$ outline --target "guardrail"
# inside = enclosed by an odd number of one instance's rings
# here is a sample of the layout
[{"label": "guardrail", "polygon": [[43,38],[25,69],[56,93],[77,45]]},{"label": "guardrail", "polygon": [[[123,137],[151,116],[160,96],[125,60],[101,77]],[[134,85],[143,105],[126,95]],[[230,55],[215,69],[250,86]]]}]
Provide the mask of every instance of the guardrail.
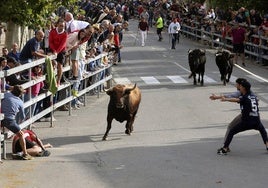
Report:
[{"label": "guardrail", "polygon": [[[46,115],[55,111],[60,106],[68,104],[69,106],[69,115],[71,115],[71,103],[76,97],[71,95],[71,90],[73,83],[70,82],[59,85],[57,93],[64,90],[69,94],[63,99],[59,101],[54,101],[54,95],[49,91],[42,93],[35,97],[24,103],[25,108],[30,107],[30,116],[27,120],[23,121],[20,125],[21,128],[31,128],[31,124]],[[106,82],[108,87],[112,86],[111,85],[112,77],[111,70],[112,64],[102,64],[102,59],[106,56],[110,56],[106,52],[105,54],[101,54],[93,58],[88,59],[85,64],[85,70],[89,71],[82,79],[80,83],[81,87],[78,93],[78,97],[83,97],[85,100],[86,93],[87,93],[93,90],[96,91],[97,97],[99,97],[99,93]],[[45,58],[43,58],[30,63],[26,64],[4,71],[0,71],[0,78],[3,84],[5,81],[5,77],[22,71],[28,70],[30,71],[34,66],[45,64]],[[1,153],[3,153],[3,158],[6,159],[6,139],[14,134],[10,131],[7,131],[3,128],[1,128],[0,139],[1,143],[0,148],[0,162],[2,158]],[[50,97],[50,102],[52,105],[36,114],[35,115],[31,114],[31,106],[43,100],[48,97]],[[30,80],[26,83],[22,85],[24,89],[29,88],[31,94],[31,86],[35,85],[35,84],[45,80],[45,75],[40,78],[36,80]],[[67,72],[71,70],[69,64],[63,67],[63,72]],[[93,63],[97,68],[95,71],[89,70]],[[0,107],[1,105],[1,101],[5,94],[0,92]],[[57,56],[49,56],[50,60],[54,60]],[[0,112],[0,120],[3,120],[4,116]],[[50,127],[53,127],[53,122],[51,117],[50,123]],[[86,105],[86,99],[83,104]],[[90,85],[88,83],[90,79]]]},{"label": "guardrail", "polygon": [[[222,35],[215,32],[210,31],[210,32],[203,30],[205,29],[200,29],[200,26],[196,25],[192,27],[185,24],[182,24],[181,31],[181,33],[185,35],[188,38],[192,38],[193,40],[200,41],[204,44],[208,45],[212,48],[220,47],[222,48],[226,48],[230,50],[232,50],[233,46],[232,45],[232,37],[228,37],[223,38]],[[249,57],[253,58],[257,61],[262,62],[268,61],[268,53],[267,55],[268,48],[267,44],[268,42],[268,38],[261,35],[251,35],[251,37],[255,37],[256,38],[260,41],[258,45],[250,42],[246,42],[245,47],[245,52]]]}]

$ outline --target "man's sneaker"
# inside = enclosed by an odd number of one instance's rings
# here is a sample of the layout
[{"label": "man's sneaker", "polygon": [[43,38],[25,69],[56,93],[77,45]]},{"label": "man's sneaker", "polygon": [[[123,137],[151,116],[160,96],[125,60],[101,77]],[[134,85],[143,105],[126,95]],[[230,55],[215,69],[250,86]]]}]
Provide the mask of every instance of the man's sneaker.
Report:
[{"label": "man's sneaker", "polygon": [[50,156],[51,153],[49,152],[51,151],[45,150],[40,152],[36,155],[39,157],[46,157]]},{"label": "man's sneaker", "polygon": [[[230,148],[228,147],[226,150],[227,154],[229,152],[231,152]],[[216,151],[218,152],[223,148],[221,148]]]},{"label": "man's sneaker", "polygon": [[76,104],[80,106],[80,105],[83,106],[85,104],[79,100],[78,101],[77,99]]},{"label": "man's sneaker", "polygon": [[14,153],[12,154],[12,158],[15,160],[22,160],[23,158],[23,153],[21,152],[17,152],[19,153]]},{"label": "man's sneaker", "polygon": [[227,155],[227,150],[223,149],[225,148],[221,148],[217,150],[217,154],[220,155]]},{"label": "man's sneaker", "polygon": [[22,156],[23,160],[31,160],[35,158],[28,154],[23,154]]}]

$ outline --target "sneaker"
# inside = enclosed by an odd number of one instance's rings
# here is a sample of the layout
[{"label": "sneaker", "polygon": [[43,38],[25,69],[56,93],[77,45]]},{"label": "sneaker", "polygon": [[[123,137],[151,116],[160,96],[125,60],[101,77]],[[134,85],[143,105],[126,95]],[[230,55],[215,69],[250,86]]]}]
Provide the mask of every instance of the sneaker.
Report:
[{"label": "sneaker", "polygon": [[31,160],[35,158],[28,154],[23,154],[22,156],[23,160]]},{"label": "sneaker", "polygon": [[76,90],[71,89],[73,90],[71,90],[72,96],[76,97],[80,97],[78,95],[78,91]]},{"label": "sneaker", "polygon": [[45,150],[40,152],[36,155],[39,157],[46,157],[50,156],[51,153],[49,152],[51,151]]},{"label": "sneaker", "polygon": [[217,154],[220,155],[227,155],[227,150],[223,149],[225,148],[221,148],[217,150]]},{"label": "sneaker", "polygon": [[12,154],[12,158],[15,160],[22,160],[23,158],[23,153],[21,152],[17,152],[19,153],[14,153]]},{"label": "sneaker", "polygon": [[243,63],[241,64],[245,67],[246,66],[245,63]]},{"label": "sneaker", "polygon": [[84,105],[84,103],[83,103],[79,100],[77,100],[76,103],[78,105]]}]

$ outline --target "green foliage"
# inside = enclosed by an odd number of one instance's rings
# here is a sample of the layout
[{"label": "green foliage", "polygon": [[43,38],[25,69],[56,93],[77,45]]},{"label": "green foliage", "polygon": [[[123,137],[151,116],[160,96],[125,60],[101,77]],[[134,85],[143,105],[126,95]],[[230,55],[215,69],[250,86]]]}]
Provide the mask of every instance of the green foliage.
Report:
[{"label": "green foliage", "polygon": [[44,26],[47,22],[50,15],[60,6],[71,7],[75,7],[77,0],[5,0],[5,2],[2,2],[0,6],[0,21],[5,22],[12,22],[18,25],[25,26],[27,26],[31,28],[36,28],[36,26]]}]

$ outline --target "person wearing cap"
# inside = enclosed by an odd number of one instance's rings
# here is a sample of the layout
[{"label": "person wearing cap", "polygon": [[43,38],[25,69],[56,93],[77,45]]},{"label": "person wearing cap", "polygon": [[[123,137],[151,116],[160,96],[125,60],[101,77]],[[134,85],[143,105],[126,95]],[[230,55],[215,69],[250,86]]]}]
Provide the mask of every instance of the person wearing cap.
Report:
[{"label": "person wearing cap", "polygon": [[258,102],[257,98],[251,91],[251,85],[248,81],[244,81],[240,83],[240,88],[241,96],[238,98],[228,98],[222,97],[221,101],[235,102],[240,104],[241,114],[241,122],[237,125],[231,129],[227,136],[226,140],[223,147],[219,149],[217,153],[220,155],[226,155],[228,151],[229,146],[232,140],[234,135],[241,132],[254,129],[259,131],[262,137],[262,138],[268,152],[268,141],[267,134],[266,130],[261,122],[259,112]]},{"label": "person wearing cap", "polygon": [[25,160],[30,160],[34,158],[30,155],[29,155],[26,149],[26,144],[24,136],[24,134],[21,129],[19,125],[16,121],[16,118],[17,114],[21,116],[20,119],[25,119],[24,109],[23,102],[20,97],[21,97],[25,90],[21,87],[23,86],[15,85],[11,92],[7,92],[4,94],[4,98],[1,103],[1,108],[3,115],[4,113],[4,118],[2,121],[2,126],[6,127],[8,129],[19,137],[20,142],[19,142],[21,146],[23,154],[22,157]]}]

